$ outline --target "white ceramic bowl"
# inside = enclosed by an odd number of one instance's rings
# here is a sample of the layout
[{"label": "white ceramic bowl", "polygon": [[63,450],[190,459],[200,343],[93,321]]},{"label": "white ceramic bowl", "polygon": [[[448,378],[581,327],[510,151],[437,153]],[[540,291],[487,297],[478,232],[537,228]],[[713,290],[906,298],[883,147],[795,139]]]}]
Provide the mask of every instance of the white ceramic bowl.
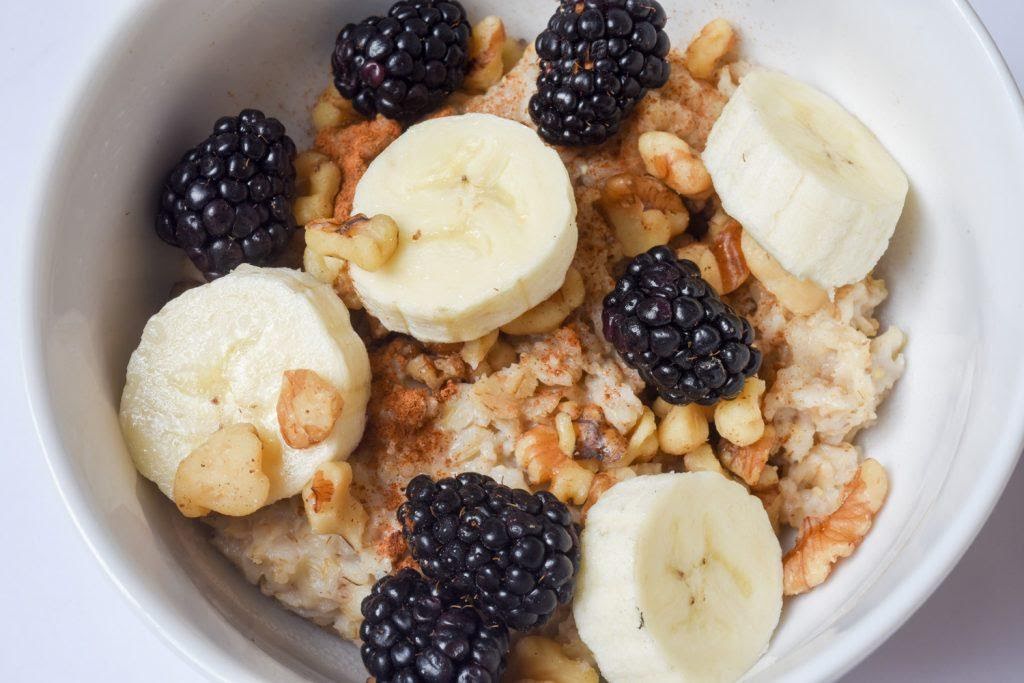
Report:
[{"label": "white ceramic bowl", "polygon": [[[751,679],[822,680],[836,677],[878,645],[929,595],[965,550],[994,504],[1020,451],[1024,426],[1024,355],[1018,350],[1024,315],[1024,234],[1018,222],[1024,211],[1024,130],[1020,97],[987,34],[965,2],[950,0],[823,2],[819,0],[668,2],[671,35],[678,46],[712,16],[723,15],[740,27],[748,56],[818,84],[863,118],[902,163],[913,183],[906,212],[882,268],[893,293],[881,316],[909,332],[908,371],[862,445],[891,472],[891,496],[865,543],[819,590],[788,602],[780,629]],[[162,304],[178,264],[151,231],[156,189],[167,167],[221,115],[254,105],[280,115],[300,143],[307,141],[307,108],[329,78],[329,54],[338,27],[386,4],[351,1],[156,0],[140,4],[94,65],[57,141],[26,268],[23,341],[29,394],[56,483],[97,558],[157,631],[212,678],[231,680],[364,679],[355,650],[263,597],[205,543],[198,525],[184,521],[156,488],[135,475],[122,441],[115,415],[127,359],[147,318]],[[534,36],[552,10],[551,0],[465,0],[472,18],[500,12],[515,35]]]}]

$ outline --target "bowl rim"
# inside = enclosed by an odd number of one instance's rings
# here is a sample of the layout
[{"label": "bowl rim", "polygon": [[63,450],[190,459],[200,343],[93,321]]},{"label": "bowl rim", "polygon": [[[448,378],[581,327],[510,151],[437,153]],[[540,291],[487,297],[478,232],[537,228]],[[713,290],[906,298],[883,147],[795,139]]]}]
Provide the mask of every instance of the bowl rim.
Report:
[{"label": "bowl rim", "polygon": [[[155,599],[136,575],[136,570],[123,556],[106,527],[89,514],[86,491],[75,481],[64,453],[46,386],[46,369],[42,341],[44,333],[39,304],[46,287],[40,266],[45,258],[39,230],[27,231],[23,265],[18,284],[17,315],[22,380],[36,437],[56,489],[77,530],[106,575],[151,631],[207,679],[228,681],[249,680],[252,672],[190,630],[187,621]],[[881,603],[875,606],[839,638],[830,642],[787,672],[787,681],[835,680],[855,666],[886,640],[925,602],[957,564],[987,520],[1005,488],[1024,447],[1024,390],[1003,407],[1005,417],[997,448],[989,453],[985,470],[942,537],[930,547],[915,570]],[[61,163],[61,143],[69,134],[77,104],[88,99],[88,77],[118,57],[115,38],[143,20],[158,0],[141,0],[127,5],[113,15],[81,61],[75,84],[61,99],[37,169],[29,185],[29,214],[32,226],[41,225],[46,213],[44,178]],[[1024,139],[1024,98],[1005,60],[985,26],[967,0],[948,0],[976,39],[999,80]]]}]

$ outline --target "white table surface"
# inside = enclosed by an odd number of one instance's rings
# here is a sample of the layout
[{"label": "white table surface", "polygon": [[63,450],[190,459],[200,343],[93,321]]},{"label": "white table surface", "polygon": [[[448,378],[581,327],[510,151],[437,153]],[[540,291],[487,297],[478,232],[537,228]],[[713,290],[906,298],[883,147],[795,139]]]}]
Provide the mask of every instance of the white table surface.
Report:
[{"label": "white table surface", "polygon": [[[100,569],[63,508],[36,443],[22,389],[15,330],[16,272],[7,268],[0,291],[0,319],[5,329],[0,346],[1,433],[6,446],[0,469],[0,519],[3,524],[0,573],[0,682],[37,681],[200,681],[203,677],[151,632]],[[960,564],[927,603],[885,644],[843,680],[852,683],[875,681],[987,682],[1024,680],[1024,464],[1016,472],[994,514]],[[26,172],[33,169],[60,94],[82,66],[82,56],[92,45],[91,39],[135,0],[30,2],[3,0],[0,30],[0,198],[5,201],[0,222],[4,245],[16,244],[19,231],[32,229],[22,198]],[[1020,0],[974,0],[974,5],[999,44],[1020,82],[1024,82],[1024,3]]]}]

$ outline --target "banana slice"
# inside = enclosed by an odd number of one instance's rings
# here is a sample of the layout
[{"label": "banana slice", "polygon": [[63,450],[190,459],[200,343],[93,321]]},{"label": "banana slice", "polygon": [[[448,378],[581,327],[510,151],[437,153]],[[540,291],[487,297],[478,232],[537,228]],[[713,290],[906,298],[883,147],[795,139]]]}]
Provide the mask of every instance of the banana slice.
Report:
[{"label": "banana slice", "polygon": [[391,215],[400,228],[398,249],[383,267],[371,272],[352,266],[351,278],[365,306],[387,328],[430,342],[461,342],[480,338],[548,298],[561,287],[577,246],[576,205],[568,173],[557,154],[541,142],[534,131],[521,124],[484,113],[432,119],[411,127],[374,160],[358,184],[354,198],[354,213]]},{"label": "banana slice", "polygon": [[582,560],[573,609],[580,636],[596,656],[602,675],[613,683],[621,681],[731,681],[740,677],[762,655],[778,622],[782,604],[781,548],[761,503],[738,484],[714,472],[644,475],[615,485],[590,509],[582,536]]},{"label": "banana slice", "polygon": [[[180,294],[147,322],[140,343],[130,358],[120,409],[122,431],[137,469],[171,498],[177,465],[223,426],[244,423],[254,424],[263,445],[262,468],[271,481],[268,503],[299,493],[321,462],[346,458],[362,437],[370,380],[369,360],[363,343],[350,326],[348,311],[329,287],[299,271],[242,266],[223,278]],[[290,446],[283,440],[276,410],[285,372],[289,370],[311,370],[332,385],[342,397],[342,410],[327,438],[301,450]]]},{"label": "banana slice", "polygon": [[808,279],[827,289],[860,281],[871,271],[886,250],[904,206],[909,181],[901,168],[867,127],[827,95],[780,72],[758,71],[745,76],[713,127],[702,158],[725,208],[785,269],[800,279]]}]

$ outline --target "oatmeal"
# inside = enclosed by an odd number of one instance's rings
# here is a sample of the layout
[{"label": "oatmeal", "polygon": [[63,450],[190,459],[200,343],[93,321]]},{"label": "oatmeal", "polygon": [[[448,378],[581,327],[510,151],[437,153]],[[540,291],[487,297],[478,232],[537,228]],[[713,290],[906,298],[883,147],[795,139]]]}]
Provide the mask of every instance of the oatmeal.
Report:
[{"label": "oatmeal", "polygon": [[[577,194],[579,242],[573,265],[583,276],[587,294],[581,308],[552,333],[522,338],[506,336],[473,369],[461,358],[462,346],[425,345],[408,338],[369,340],[373,379],[366,437],[350,459],[355,475],[353,494],[365,504],[370,516],[363,548],[351,549],[340,539],[309,534],[300,507],[283,503],[241,520],[217,518],[214,541],[266,591],[297,611],[352,637],[360,620],[359,604],[372,585],[365,572],[377,578],[409,561],[395,514],[406,482],[420,472],[439,477],[461,472],[481,472],[515,488],[555,488],[560,472],[530,480],[528,463],[516,462],[516,445],[538,426],[554,429],[558,415],[570,415],[579,433],[575,464],[586,476],[594,500],[614,482],[636,474],[623,460],[627,443],[644,414],[643,380],[622,362],[600,332],[602,299],[612,288],[624,252],[599,207],[603,181],[618,174],[646,175],[637,140],[648,131],[668,131],[699,151],[728,96],[717,87],[689,76],[680,53],[672,52],[670,82],[644,100],[618,137],[597,149],[563,153]],[[746,279],[726,298],[753,323],[765,361],[761,374],[769,384],[763,400],[764,419],[774,437],[760,464],[779,474],[769,499],[783,525],[799,529],[805,518],[826,515],[839,506],[845,485],[856,475],[860,453],[852,441],[859,430],[874,424],[877,408],[902,371],[902,333],[893,327],[881,335],[872,311],[887,297],[884,282],[870,278],[836,292],[835,300],[810,316],[792,315],[757,280]],[[344,169],[344,187],[352,188],[373,156],[399,132],[390,123],[373,121],[320,132],[316,148]],[[506,77],[484,94],[465,98],[458,110],[490,113],[528,123],[527,104],[538,69],[532,47]],[[725,272],[736,272],[720,237],[699,225],[715,215],[713,199],[690,202],[691,225],[681,242],[706,246]],[[644,468],[684,470],[684,458],[663,452]],[[316,558],[331,575],[360,577],[333,585],[300,558]],[[717,460],[732,463],[734,445],[722,439],[710,447]],[[336,201],[336,218],[348,218],[352,192],[343,190]],[[575,506],[587,501],[567,497]],[[579,419],[586,410],[592,420]]]}]

